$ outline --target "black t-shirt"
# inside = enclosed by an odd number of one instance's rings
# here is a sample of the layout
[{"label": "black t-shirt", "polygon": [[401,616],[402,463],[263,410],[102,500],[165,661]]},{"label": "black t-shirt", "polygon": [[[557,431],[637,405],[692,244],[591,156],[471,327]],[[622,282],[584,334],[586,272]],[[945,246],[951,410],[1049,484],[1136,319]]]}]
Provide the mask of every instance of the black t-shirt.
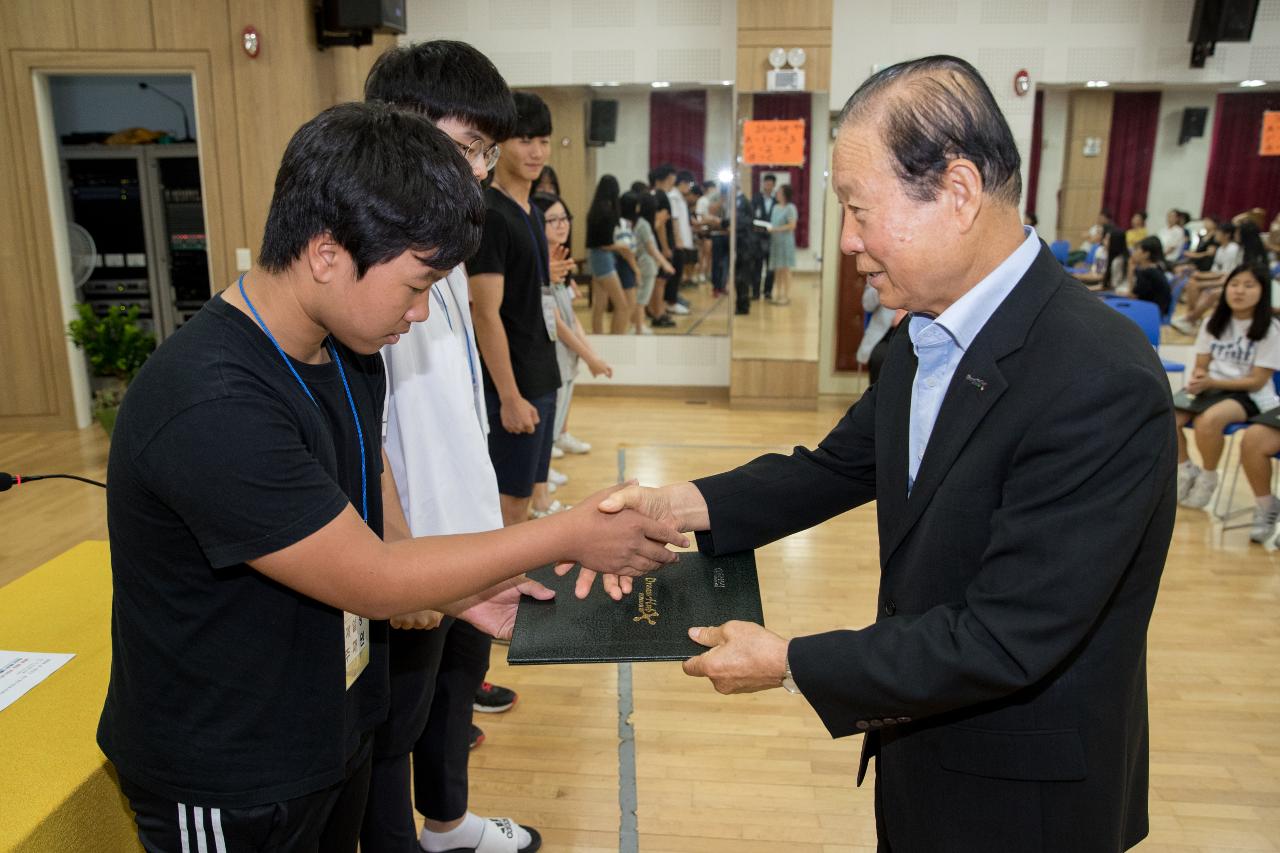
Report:
[{"label": "black t-shirt", "polygon": [[619,220],[606,211],[591,209],[588,214],[586,238],[586,244],[588,248],[600,248],[614,244],[614,232]]},{"label": "black t-shirt", "polygon": [[[336,364],[292,364],[315,398],[313,404],[253,319],[216,297],[153,354],[128,390],[115,427],[109,456],[107,506],[113,577],[112,674],[98,731],[98,744],[124,777],[162,797],[229,809],[282,801],[317,791],[343,779],[346,761],[387,713],[386,622],[370,623],[370,662],[348,691],[345,684],[344,613],[266,578],[244,563],[304,539],[330,522],[349,504],[361,509],[360,454],[353,417]],[[364,435],[369,527],[382,532],[380,426],[386,380],[379,355],[361,356],[337,345]]]},{"label": "black t-shirt", "polygon": [[668,214],[664,228],[667,238],[667,246],[674,251],[676,247],[674,225],[674,220],[670,215],[672,210],[669,198],[665,190],[655,189],[651,191],[655,201],[657,211],[666,211]]},{"label": "black t-shirt", "polygon": [[1162,316],[1167,314],[1170,306],[1171,298],[1171,288],[1166,276],[1162,270],[1157,267],[1151,266],[1134,269],[1134,275],[1133,296],[1138,299],[1155,303],[1159,308]]},{"label": "black t-shirt", "polygon": [[[543,286],[549,287],[549,260],[541,211],[533,204],[528,215],[513,199],[491,186],[485,193],[487,209],[481,247],[466,264],[468,275],[496,274],[503,276],[503,296],[500,314],[507,337],[512,369],[517,386],[522,396],[531,399],[556,391],[561,383],[554,342],[551,338],[544,320],[542,298]],[[497,392],[490,374],[482,356],[483,376],[486,390]]]},{"label": "black t-shirt", "polygon": [[[1194,250],[1197,252],[1203,252],[1212,249],[1217,249],[1219,245],[1215,238],[1215,234],[1211,233],[1199,240]],[[1194,264],[1198,271],[1211,271],[1214,259],[1214,255],[1207,255],[1209,256],[1195,259]]]}]

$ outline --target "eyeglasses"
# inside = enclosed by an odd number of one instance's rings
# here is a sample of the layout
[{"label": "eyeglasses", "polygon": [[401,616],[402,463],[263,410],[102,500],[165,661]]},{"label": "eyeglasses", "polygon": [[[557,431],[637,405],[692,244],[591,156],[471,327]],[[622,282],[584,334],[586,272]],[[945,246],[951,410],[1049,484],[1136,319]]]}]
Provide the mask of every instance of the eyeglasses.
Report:
[{"label": "eyeglasses", "polygon": [[500,157],[500,147],[497,143],[486,149],[483,140],[475,139],[469,144],[464,144],[456,140],[453,140],[461,153],[468,162],[477,165],[483,164],[487,171],[492,171]]},{"label": "eyeglasses", "polygon": [[568,215],[562,215],[558,216],[545,217],[545,224],[548,226],[552,226],[567,225],[572,222],[572,216]]}]

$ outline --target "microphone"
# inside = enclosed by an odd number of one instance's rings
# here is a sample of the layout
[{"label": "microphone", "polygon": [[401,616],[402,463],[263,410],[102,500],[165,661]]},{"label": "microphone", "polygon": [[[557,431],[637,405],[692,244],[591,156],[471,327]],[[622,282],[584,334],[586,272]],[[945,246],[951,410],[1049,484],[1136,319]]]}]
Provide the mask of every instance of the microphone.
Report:
[{"label": "microphone", "polygon": [[75,475],[65,474],[34,475],[30,476],[0,472],[0,492],[4,492],[15,486],[20,486],[33,481],[49,479],[69,479],[100,487],[105,489],[107,484]]},{"label": "microphone", "polygon": [[190,133],[188,115],[185,105],[177,99],[151,86],[145,82],[138,82],[139,89],[150,91],[170,101],[179,107],[182,113],[184,124],[184,138],[179,142],[189,142],[193,141]]}]

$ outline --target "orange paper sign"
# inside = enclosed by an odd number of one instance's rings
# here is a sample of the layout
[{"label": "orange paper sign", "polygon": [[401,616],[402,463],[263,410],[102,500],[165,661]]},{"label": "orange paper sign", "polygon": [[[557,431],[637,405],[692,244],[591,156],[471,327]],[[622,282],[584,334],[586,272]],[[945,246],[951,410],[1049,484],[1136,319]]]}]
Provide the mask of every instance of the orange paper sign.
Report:
[{"label": "orange paper sign", "polygon": [[1259,152],[1260,156],[1280,156],[1280,111],[1264,111]]},{"label": "orange paper sign", "polygon": [[789,120],[748,120],[743,123],[743,162],[752,165],[783,166],[803,166],[805,161],[805,121],[801,119]]}]

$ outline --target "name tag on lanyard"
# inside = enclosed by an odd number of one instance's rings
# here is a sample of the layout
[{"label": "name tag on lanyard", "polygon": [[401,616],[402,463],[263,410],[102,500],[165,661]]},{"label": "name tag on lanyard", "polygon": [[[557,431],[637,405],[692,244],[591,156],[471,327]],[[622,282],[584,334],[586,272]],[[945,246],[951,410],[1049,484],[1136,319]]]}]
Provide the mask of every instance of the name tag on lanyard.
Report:
[{"label": "name tag on lanyard", "polygon": [[345,680],[346,690],[350,688],[368,665],[370,660],[369,636],[370,632],[370,619],[344,611],[344,652],[346,676]]}]

